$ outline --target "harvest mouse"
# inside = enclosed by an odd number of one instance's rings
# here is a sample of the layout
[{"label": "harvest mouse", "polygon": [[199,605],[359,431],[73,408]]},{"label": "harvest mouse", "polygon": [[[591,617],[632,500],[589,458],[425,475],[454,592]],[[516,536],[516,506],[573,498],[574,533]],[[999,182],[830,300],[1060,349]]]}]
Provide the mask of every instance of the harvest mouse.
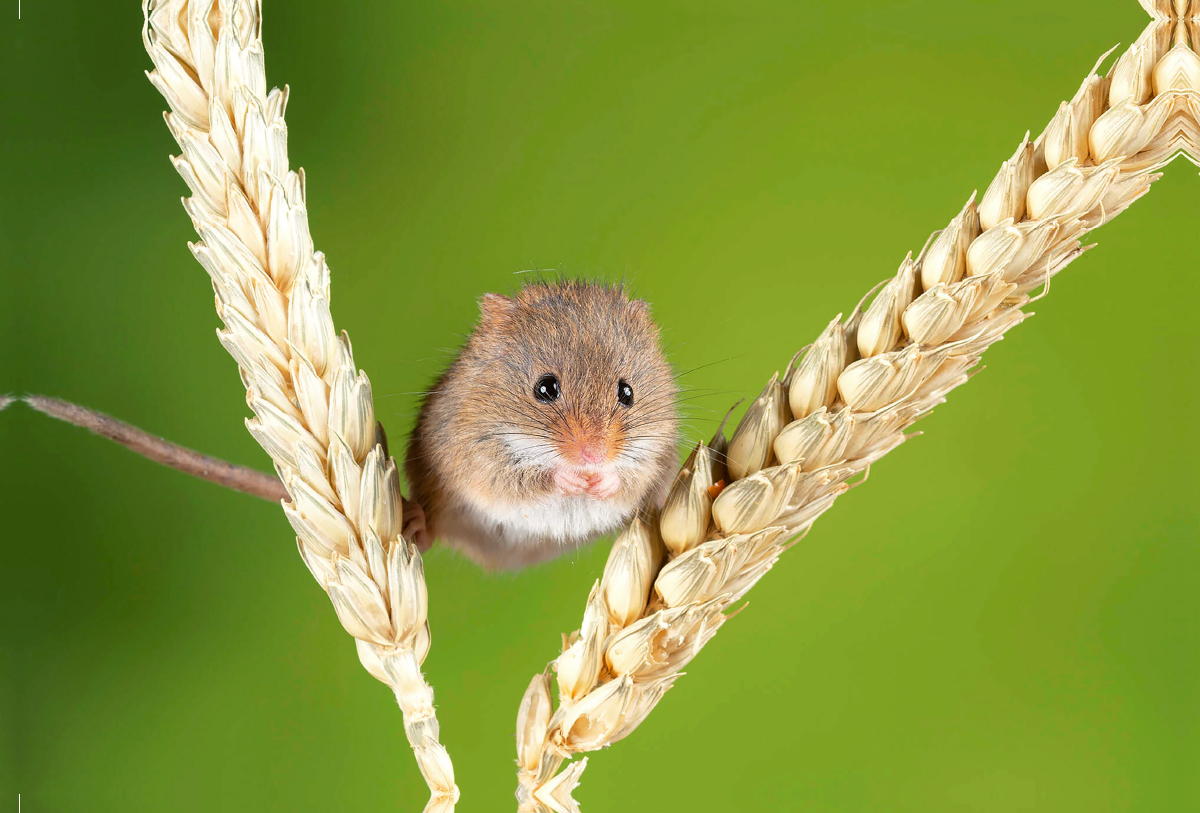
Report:
[{"label": "harvest mouse", "polygon": [[659,346],[659,332],[644,301],[630,299],[622,287],[570,280],[526,285],[512,297],[488,294],[480,299],[481,319],[462,350],[426,396],[409,442],[405,467],[415,507],[406,519],[406,534],[423,548],[438,538],[486,568],[515,568],[550,559],[620,527],[644,504],[662,504],[677,463],[676,381]]}]

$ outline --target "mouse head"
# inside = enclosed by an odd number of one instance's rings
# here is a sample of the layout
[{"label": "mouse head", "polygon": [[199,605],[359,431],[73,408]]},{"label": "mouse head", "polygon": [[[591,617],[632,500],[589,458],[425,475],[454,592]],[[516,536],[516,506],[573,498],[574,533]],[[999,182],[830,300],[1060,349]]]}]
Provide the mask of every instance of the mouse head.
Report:
[{"label": "mouse head", "polygon": [[527,285],[512,297],[489,294],[481,298],[481,320],[467,347],[476,424],[494,447],[502,447],[514,466],[553,470],[563,491],[605,496],[636,472],[649,470],[667,447],[673,449],[677,425],[674,378],[659,345],[659,332],[644,301],[630,299],[622,287],[568,280],[560,283]]}]

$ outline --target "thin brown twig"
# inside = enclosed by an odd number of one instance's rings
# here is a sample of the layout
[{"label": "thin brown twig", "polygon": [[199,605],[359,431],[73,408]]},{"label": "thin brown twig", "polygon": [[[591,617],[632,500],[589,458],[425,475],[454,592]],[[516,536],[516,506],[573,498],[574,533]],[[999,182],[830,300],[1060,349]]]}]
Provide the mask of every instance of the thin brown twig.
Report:
[{"label": "thin brown twig", "polygon": [[289,498],[279,477],[252,468],[236,465],[176,444],[107,415],[61,399],[39,395],[26,395],[20,399],[39,412],[89,430],[93,433],[113,441],[150,460],[219,485],[268,500],[278,502]]}]

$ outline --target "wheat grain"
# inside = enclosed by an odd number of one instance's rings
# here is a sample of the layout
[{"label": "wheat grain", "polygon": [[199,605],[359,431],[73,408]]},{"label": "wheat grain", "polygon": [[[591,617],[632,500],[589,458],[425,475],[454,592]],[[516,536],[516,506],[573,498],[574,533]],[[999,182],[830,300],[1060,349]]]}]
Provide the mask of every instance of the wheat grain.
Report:
[{"label": "wheat grain", "polygon": [[[1180,153],[1200,159],[1200,0],[1140,0],[1154,20],[1103,78],[1093,71],[1036,140],[1026,136],[978,201],[973,197],[915,260],[910,254],[868,305],[832,322],[781,379],[776,374],[744,416],[728,445],[728,473],[718,466],[725,444],[722,434],[695,449],[679,474],[658,520],[637,519],[618,539],[585,611],[583,623],[556,661],[560,703],[551,713],[549,673],[532,680],[518,713],[518,804],[523,813],[579,810],[571,795],[587,759],[561,766],[570,756],[610,745],[637,727],[691,659],[727,619],[725,611],[771,568],[783,550],[881,457],[906,439],[905,430],[968,379],[984,350],[1025,318],[1032,294],[1085,250],[1079,240],[1147,192],[1160,167]],[[712,494],[727,475],[733,482],[713,500]],[[659,534],[667,554],[660,558]]]},{"label": "wheat grain", "polygon": [[336,333],[329,311],[329,269],[322,254],[314,251],[307,220],[303,171],[290,169],[284,118],[288,89],[267,90],[261,39],[260,0],[144,0],[143,40],[156,69],[146,74],[171,107],[165,119],[183,154],[171,159],[193,194],[183,202],[201,241],[189,247],[211,278],[224,328],[218,331],[219,341],[237,361],[253,416],[246,427],[271,457],[291,499],[282,506],[295,531],[301,557],[329,597],[343,626],[356,640],[360,659],[370,673],[391,687],[403,713],[405,730],[431,794],[426,811],[452,811],[459,795],[449,755],[440,743],[432,692],[419,670],[429,647],[425,584],[420,553],[401,536],[402,504],[396,465],[380,443],[368,377],[355,366],[348,335]]}]

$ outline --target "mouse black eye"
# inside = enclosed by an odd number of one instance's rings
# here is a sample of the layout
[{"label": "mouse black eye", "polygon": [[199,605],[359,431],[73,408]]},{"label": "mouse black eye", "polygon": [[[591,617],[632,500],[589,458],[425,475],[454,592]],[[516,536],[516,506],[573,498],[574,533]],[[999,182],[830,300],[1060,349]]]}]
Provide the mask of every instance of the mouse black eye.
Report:
[{"label": "mouse black eye", "polygon": [[619,380],[617,387],[617,399],[624,407],[631,407],[633,403],[633,388],[624,380]]},{"label": "mouse black eye", "polygon": [[558,378],[551,374],[547,374],[538,379],[534,387],[534,395],[536,399],[544,403],[550,403],[556,401],[560,396],[560,388]]}]

